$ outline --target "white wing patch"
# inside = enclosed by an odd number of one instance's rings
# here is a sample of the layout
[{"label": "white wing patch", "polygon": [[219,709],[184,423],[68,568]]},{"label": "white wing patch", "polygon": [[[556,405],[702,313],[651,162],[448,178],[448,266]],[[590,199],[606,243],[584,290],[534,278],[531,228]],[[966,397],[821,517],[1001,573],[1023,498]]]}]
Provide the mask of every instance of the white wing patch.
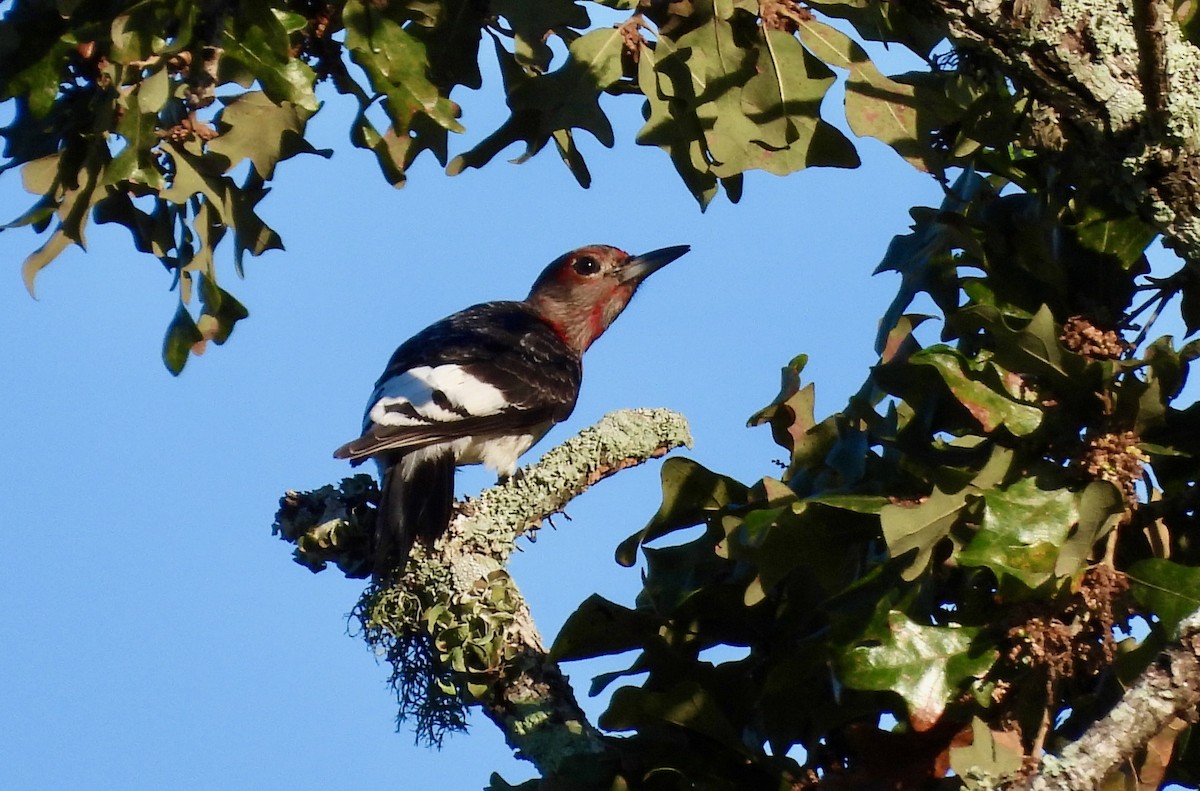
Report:
[{"label": "white wing patch", "polygon": [[413,426],[453,422],[464,418],[495,414],[503,410],[507,403],[503,393],[496,387],[468,373],[456,364],[433,366],[417,366],[385,381],[373,393],[367,407],[364,423],[364,430],[372,423],[387,426]]}]

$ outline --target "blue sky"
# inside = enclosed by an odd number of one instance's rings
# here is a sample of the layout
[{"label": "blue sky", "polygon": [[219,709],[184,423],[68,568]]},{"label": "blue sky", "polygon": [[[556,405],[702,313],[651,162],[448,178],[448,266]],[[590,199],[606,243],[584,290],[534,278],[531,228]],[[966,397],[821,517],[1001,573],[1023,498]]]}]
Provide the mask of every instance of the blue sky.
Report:
[{"label": "blue sky", "polygon": [[[686,455],[749,483],[773,472],[780,454],[765,428],[747,429],[744,420],[777,393],[780,366],[806,352],[821,414],[839,408],[871,364],[876,321],[897,285],[895,275],[869,276],[893,234],[907,231],[909,205],[937,205],[940,190],[875,141],[861,141],[862,169],[806,172],[784,179],[751,173],[740,206],[720,198],[702,215],[660,151],[633,145],[640,102],[609,98],[619,144],[611,152],[582,135],[595,184],[581,191],[550,149],[519,168],[503,161],[447,179],[431,159],[417,164],[406,189],[395,191],[377,174],[371,155],[348,147],[348,107],[331,99],[310,127],[315,143],[339,150],[331,162],[311,156],[284,164],[262,210],[288,247],[247,262],[247,279],[237,282],[225,252],[222,283],[252,311],[227,345],[190,362],[182,377],[172,379],[158,359],[162,333],[176,306],[168,278],[155,260],[135,253],[120,229],[92,227],[88,254],[72,249],[38,277],[38,302],[22,289],[18,264],[40,241],[22,230],[0,233],[0,256],[10,264],[0,282],[0,408],[7,417],[0,484],[10,559],[0,577],[0,672],[5,680],[0,716],[0,785],[6,789],[107,788],[482,788],[493,769],[515,783],[533,772],[510,755],[498,731],[481,717],[440,751],[414,746],[411,731],[395,732],[387,671],[348,630],[347,615],[363,586],[329,571],[315,576],[291,561],[289,547],[269,534],[277,499],[288,488],[315,488],[350,472],[330,451],[357,433],[363,401],[395,345],[430,322],[477,301],[523,297],[538,271],[557,254],[585,243],[610,243],[635,252],[686,242],[694,251],[650,279],[616,325],[587,353],[583,393],[573,416],[530,452],[527,461],[615,408],[665,405],[689,416],[697,443]],[[514,559],[512,569],[547,640],[590,592],[631,604],[641,577],[611,560],[617,542],[640,527],[659,505],[658,461],[601,482]],[[470,142],[495,128],[502,105],[486,93],[461,95]],[[0,179],[0,216],[10,220],[31,201],[11,172]],[[591,675],[627,663],[624,657],[567,666],[582,696]],[[475,493],[492,479],[473,468],[459,474],[460,492]],[[841,95],[826,100],[826,114],[836,120]],[[584,702],[594,716],[604,700]]]}]

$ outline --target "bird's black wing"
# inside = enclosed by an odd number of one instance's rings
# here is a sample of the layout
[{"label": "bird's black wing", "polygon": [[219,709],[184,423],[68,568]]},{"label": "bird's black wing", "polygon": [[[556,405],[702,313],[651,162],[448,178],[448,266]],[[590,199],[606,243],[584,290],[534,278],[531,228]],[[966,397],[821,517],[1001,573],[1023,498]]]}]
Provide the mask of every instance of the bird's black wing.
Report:
[{"label": "bird's black wing", "polygon": [[340,447],[333,455],[358,461],[386,451],[406,452],[466,436],[519,433],[526,428],[565,420],[574,407],[582,375],[580,358],[528,304],[520,302],[494,302],[478,305],[441,320],[406,341],[392,355],[367,405],[362,436]]}]

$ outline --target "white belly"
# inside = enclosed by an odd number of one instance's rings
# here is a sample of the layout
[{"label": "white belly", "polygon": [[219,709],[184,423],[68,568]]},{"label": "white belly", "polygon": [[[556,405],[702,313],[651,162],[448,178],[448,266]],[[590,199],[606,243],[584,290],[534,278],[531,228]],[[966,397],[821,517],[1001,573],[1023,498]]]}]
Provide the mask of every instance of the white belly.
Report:
[{"label": "white belly", "polygon": [[511,476],[516,472],[518,459],[524,453],[546,433],[553,423],[548,421],[531,429],[530,433],[484,438],[467,437],[422,448],[406,454],[400,464],[415,464],[443,453],[448,449],[454,454],[456,465],[482,464],[503,476]]}]

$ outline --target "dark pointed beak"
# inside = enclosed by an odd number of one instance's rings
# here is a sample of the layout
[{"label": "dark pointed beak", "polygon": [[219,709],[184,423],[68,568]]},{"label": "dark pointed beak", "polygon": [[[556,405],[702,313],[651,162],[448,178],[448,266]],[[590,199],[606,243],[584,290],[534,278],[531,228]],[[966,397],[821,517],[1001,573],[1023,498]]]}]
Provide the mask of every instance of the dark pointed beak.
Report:
[{"label": "dark pointed beak", "polygon": [[619,275],[621,282],[639,282],[691,250],[689,245],[679,245],[659,249],[629,258],[627,262],[621,267]]}]

